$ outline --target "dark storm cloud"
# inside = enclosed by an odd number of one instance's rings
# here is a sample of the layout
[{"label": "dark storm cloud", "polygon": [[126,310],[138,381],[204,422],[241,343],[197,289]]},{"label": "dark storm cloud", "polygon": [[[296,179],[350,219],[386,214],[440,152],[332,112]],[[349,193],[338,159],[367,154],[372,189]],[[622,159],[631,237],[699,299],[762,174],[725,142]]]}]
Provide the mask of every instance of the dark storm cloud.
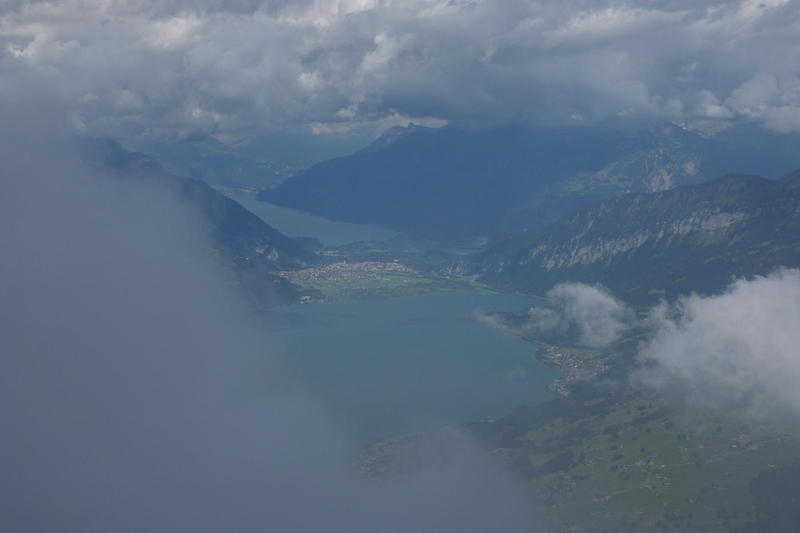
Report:
[{"label": "dark storm cloud", "polygon": [[800,76],[795,59],[800,52],[800,4],[786,0],[601,2],[576,0],[569,2],[418,0],[310,0],[303,2],[206,1],[65,0],[58,2],[14,2],[5,4],[0,24],[6,56],[57,75],[75,119],[94,131],[122,135],[187,135],[198,131],[237,136],[255,129],[310,127],[322,131],[417,118],[480,124],[519,119],[537,123],[581,124],[611,117],[658,117],[676,120],[749,120],[783,132],[800,129]]},{"label": "dark storm cloud", "polygon": [[444,433],[435,449],[442,460],[429,460],[425,469],[386,482],[358,476],[354,449],[332,414],[307,389],[282,377],[279,356],[209,261],[206,240],[195,229],[201,225],[156,184],[101,175],[81,164],[49,78],[17,72],[17,84],[0,80],[0,101],[15,103],[0,109],[0,250],[0,426],[4,435],[0,453],[0,530],[23,532],[348,532],[441,532],[530,531],[527,497],[501,469],[456,431]]}]

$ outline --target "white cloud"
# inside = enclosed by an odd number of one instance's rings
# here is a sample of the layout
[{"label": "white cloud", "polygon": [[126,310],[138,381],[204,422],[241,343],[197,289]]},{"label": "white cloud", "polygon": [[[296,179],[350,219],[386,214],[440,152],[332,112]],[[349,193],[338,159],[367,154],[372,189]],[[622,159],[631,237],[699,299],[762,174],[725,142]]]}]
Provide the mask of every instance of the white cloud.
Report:
[{"label": "white cloud", "polygon": [[800,416],[800,305],[800,270],[783,270],[770,275],[736,281],[721,295],[706,297],[694,295],[684,298],[673,309],[662,305],[653,312],[654,338],[641,349],[642,358],[650,364],[638,376],[643,382],[661,389],[682,391],[694,405],[704,405],[756,417],[783,415]]},{"label": "white cloud", "polygon": [[590,347],[604,347],[619,339],[624,330],[630,327],[633,318],[631,310],[622,302],[618,300],[604,288],[580,283],[563,283],[555,286],[546,295],[549,307],[534,307],[529,310],[527,323],[523,326],[528,334],[542,338],[577,344]]},{"label": "white cloud", "polygon": [[207,246],[191,213],[152,182],[103,176],[83,166],[65,129],[59,99],[37,80],[23,80],[24,71],[15,73],[16,87],[0,74],[0,101],[15,104],[0,107],[0,186],[0,386],[0,416],[4,440],[0,450],[0,531],[66,532],[305,532],[362,533],[530,531],[528,494],[463,435],[448,433],[422,470],[386,482],[357,475],[354,448],[331,413],[300,385],[287,380],[263,330],[233,294],[208,257]]},{"label": "white cloud", "polygon": [[[123,137],[185,135],[199,131],[238,136],[256,130],[326,125],[333,130],[350,123],[365,124],[395,114],[422,119],[479,124],[522,119],[537,124],[568,123],[575,115],[587,122],[622,115],[680,119],[739,119],[756,121],[780,131],[799,130],[796,59],[800,52],[800,4],[785,1],[663,0],[645,3],[575,0],[568,2],[413,0],[394,2],[384,0],[224,1],[61,0],[7,2],[0,7],[0,59],[53,73],[73,113],[82,117],[91,131]],[[120,92],[128,90],[143,107],[119,106]]]}]

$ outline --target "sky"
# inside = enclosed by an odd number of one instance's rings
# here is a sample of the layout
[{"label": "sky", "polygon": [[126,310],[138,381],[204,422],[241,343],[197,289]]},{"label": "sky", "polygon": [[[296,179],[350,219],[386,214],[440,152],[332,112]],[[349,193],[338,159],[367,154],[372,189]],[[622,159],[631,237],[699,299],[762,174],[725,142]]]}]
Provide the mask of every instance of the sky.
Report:
[{"label": "sky", "polygon": [[307,131],[323,134],[418,123],[434,126],[452,124],[481,127],[509,121],[523,121],[536,126],[582,125],[620,118],[753,123],[781,132],[800,130],[800,38],[800,4],[786,0],[576,0],[558,1],[502,0],[172,0],[157,2],[141,0],[6,0],[0,3],[0,78],[36,77],[59,89],[74,128],[122,139],[175,139],[214,135],[221,139],[241,139],[262,132]]}]

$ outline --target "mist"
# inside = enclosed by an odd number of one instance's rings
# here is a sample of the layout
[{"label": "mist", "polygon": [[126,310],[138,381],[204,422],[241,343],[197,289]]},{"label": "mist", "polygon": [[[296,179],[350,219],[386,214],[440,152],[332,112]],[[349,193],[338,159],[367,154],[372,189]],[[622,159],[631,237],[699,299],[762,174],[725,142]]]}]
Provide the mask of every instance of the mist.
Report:
[{"label": "mist", "polygon": [[549,306],[531,308],[523,328],[528,335],[550,342],[564,342],[594,348],[600,348],[615,342],[630,325],[633,318],[632,312],[627,305],[613,296],[608,290],[601,286],[578,283],[562,283],[554,286],[545,296]]},{"label": "mist", "polygon": [[85,165],[75,153],[73,137],[54,101],[50,110],[41,95],[8,94],[0,83],[0,98],[20,104],[0,114],[2,192],[0,203],[0,409],[5,444],[0,449],[0,530],[21,532],[264,531],[297,532],[440,532],[531,531],[528,495],[507,472],[456,430],[448,433],[424,469],[385,481],[357,475],[357,451],[333,414],[303,384],[286,380],[266,334],[209,258],[209,246],[195,217],[156,183],[107,176]]},{"label": "mist", "polygon": [[679,394],[694,406],[714,409],[749,419],[772,419],[789,417],[796,421],[800,418],[800,331],[800,269],[783,269],[766,276],[737,280],[722,294],[707,297],[691,295],[682,299],[674,306],[663,304],[652,311],[651,320],[654,331],[653,338],[641,347],[640,355],[646,365],[636,376],[637,381],[661,390]]}]

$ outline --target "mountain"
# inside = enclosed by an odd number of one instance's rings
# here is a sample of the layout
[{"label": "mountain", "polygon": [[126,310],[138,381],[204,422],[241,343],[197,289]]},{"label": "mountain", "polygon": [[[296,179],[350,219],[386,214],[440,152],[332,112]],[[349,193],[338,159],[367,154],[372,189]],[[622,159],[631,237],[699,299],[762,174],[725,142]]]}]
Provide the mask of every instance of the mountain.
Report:
[{"label": "mountain", "polygon": [[555,283],[566,281],[601,283],[631,300],[647,301],[662,297],[669,298],[692,291],[709,293],[722,290],[732,278],[766,273],[777,266],[800,267],[800,174],[799,170],[777,181],[746,175],[730,175],[708,183],[682,186],[663,192],[630,194],[610,199],[582,208],[529,236],[505,239],[478,256],[472,268],[484,283],[542,294]]},{"label": "mountain", "polygon": [[[735,170],[730,154],[746,153],[756,168],[761,160],[770,160],[770,151],[749,152],[741,139],[725,140],[711,139],[672,124],[657,123],[631,130],[618,127],[535,129],[517,125],[491,129],[427,128],[413,125],[391,129],[371,145],[353,155],[322,162],[259,194],[260,200],[347,222],[375,224],[414,234],[436,237],[490,235],[539,227],[580,206],[628,192],[663,191],[682,184],[703,182]],[[792,167],[800,165],[800,157],[794,156]]]},{"label": "mountain", "polygon": [[225,189],[241,190],[245,189],[256,190],[282,182],[291,173],[291,169],[276,163],[268,157],[247,153],[211,138],[205,138],[196,140],[186,140],[170,143],[157,143],[145,144],[140,147],[141,151],[156,158],[169,173],[201,180],[212,186]]},{"label": "mountain", "polygon": [[192,211],[196,213],[208,234],[215,253],[234,274],[235,282],[243,288],[246,295],[257,307],[268,307],[272,305],[298,299],[299,295],[297,288],[271,272],[305,267],[318,261],[316,254],[308,249],[302,240],[289,238],[270,226],[238,203],[215,190],[202,181],[173,175],[166,171],[155,159],[142,153],[125,151],[116,141],[109,138],[99,139],[83,139],[81,146],[83,157],[89,164],[120,177],[154,181],[165,188]]},{"label": "mountain", "polygon": [[278,185],[298,170],[322,161],[353,152],[368,144],[369,139],[355,132],[344,134],[314,135],[310,132],[282,132],[270,134],[263,134],[238,142],[227,143],[208,136],[169,142],[140,141],[133,146],[134,150],[153,156],[172,174],[189,177],[203,181],[218,189],[255,192],[264,188]]}]

